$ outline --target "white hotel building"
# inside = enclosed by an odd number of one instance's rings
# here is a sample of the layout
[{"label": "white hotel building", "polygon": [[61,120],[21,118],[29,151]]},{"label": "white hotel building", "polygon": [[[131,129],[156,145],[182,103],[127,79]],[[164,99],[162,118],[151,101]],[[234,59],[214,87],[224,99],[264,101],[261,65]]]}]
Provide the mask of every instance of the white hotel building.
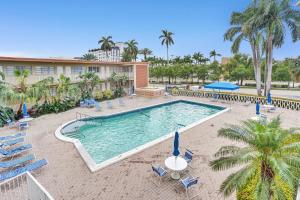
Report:
[{"label": "white hotel building", "polygon": [[89,54],[93,54],[96,58],[96,60],[101,61],[119,62],[122,60],[122,55],[124,51],[124,50],[127,46],[122,42],[117,42],[113,48],[112,46],[112,50],[107,52],[100,49],[101,48],[93,49],[89,50],[88,52]]}]

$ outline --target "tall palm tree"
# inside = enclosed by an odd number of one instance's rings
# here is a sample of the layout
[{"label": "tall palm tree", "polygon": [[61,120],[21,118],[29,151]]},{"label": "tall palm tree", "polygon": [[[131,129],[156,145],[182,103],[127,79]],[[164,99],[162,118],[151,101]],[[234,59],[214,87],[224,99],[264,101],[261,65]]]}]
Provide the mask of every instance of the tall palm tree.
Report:
[{"label": "tall palm tree", "polygon": [[161,43],[162,45],[166,45],[167,51],[167,64],[169,64],[169,47],[174,44],[174,42],[173,37],[174,33],[170,32],[169,31],[165,29],[166,30],[162,30],[162,34],[159,37],[160,40],[161,38]]},{"label": "tall palm tree", "polygon": [[138,51],[138,46],[137,48],[138,42],[135,40],[133,39],[127,42],[124,43],[127,45],[126,51],[127,50],[128,52],[134,59],[136,62]]},{"label": "tall palm tree", "polygon": [[238,166],[240,166],[239,170],[228,177],[221,185],[220,190],[225,196],[229,196],[236,190],[239,198],[244,200],[251,199],[267,200],[274,199],[293,199],[298,185],[300,172],[300,134],[296,133],[296,129],[284,129],[280,127],[280,120],[279,116],[268,123],[264,123],[251,120],[244,121],[241,126],[235,125],[231,125],[227,128],[223,128],[218,131],[218,136],[227,138],[233,141],[242,143],[244,145],[234,146],[222,146],[216,154],[217,159],[209,163],[214,171],[224,170]]},{"label": "tall palm tree", "polygon": [[224,40],[228,40],[233,42],[231,47],[231,51],[235,54],[239,52],[240,44],[241,46],[242,41],[246,41],[250,43],[251,48],[252,52],[253,66],[256,83],[257,95],[261,96],[262,93],[261,88],[261,62],[263,39],[261,31],[256,27],[250,24],[249,25],[249,20],[256,15],[257,11],[257,4],[253,3],[243,12],[233,12],[231,16],[230,22],[231,26],[224,35]]},{"label": "tall palm tree", "polygon": [[298,6],[300,6],[300,1],[299,1],[295,4]]},{"label": "tall palm tree", "polygon": [[218,53],[214,50],[213,49],[210,53],[210,57],[213,57],[214,59],[214,61],[216,61],[216,57],[219,56],[219,57],[222,55]]},{"label": "tall palm tree", "polygon": [[98,42],[99,45],[102,45],[100,46],[101,50],[102,50],[106,52],[106,56],[108,59],[108,52],[112,50],[112,48],[115,44],[112,39],[112,36],[107,36],[109,37],[102,37]]},{"label": "tall palm tree", "polygon": [[139,50],[139,54],[145,55],[144,56],[144,61],[146,61],[147,57],[147,56],[152,54],[152,51],[151,50],[147,48],[142,48],[144,49]]},{"label": "tall palm tree", "polygon": [[252,20],[251,20],[253,25],[265,31],[266,37],[266,46],[265,44],[266,52],[266,62],[267,68],[266,78],[265,95],[269,93],[271,89],[272,74],[273,62],[273,47],[277,48],[281,47],[284,43],[286,32],[287,29],[291,34],[293,42],[295,42],[300,39],[300,26],[299,22],[300,18],[300,11],[295,9],[291,4],[291,0],[283,0],[279,1],[273,0],[259,0],[258,14],[254,16]]}]

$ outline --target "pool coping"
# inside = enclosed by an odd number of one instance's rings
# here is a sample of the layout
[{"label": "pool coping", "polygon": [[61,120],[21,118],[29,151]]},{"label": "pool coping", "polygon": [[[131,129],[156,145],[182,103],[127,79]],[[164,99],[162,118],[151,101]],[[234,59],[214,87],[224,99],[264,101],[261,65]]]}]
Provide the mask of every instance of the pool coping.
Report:
[{"label": "pool coping", "polygon": [[[118,162],[135,154],[145,150],[170,138],[174,137],[174,132],[165,135],[133,149],[125,152],[119,155],[104,161],[99,164],[96,163],[78,139],[67,137],[61,134],[61,129],[70,124],[78,120],[76,119],[67,122],[58,127],[55,132],[55,136],[60,140],[73,143],[79,153],[87,165],[90,171],[94,172],[101,169]],[[230,108],[223,106],[215,105],[207,103],[193,101],[191,100],[178,99],[180,100],[174,100],[170,101],[137,108],[127,110],[115,113],[104,115],[94,116],[90,118],[108,117],[121,114],[133,112],[140,110],[154,107],[166,104],[180,102],[187,102],[223,108],[224,109],[214,114],[197,121],[186,126],[178,129],[178,131],[182,134],[187,130],[203,123],[213,118],[230,110]]]}]

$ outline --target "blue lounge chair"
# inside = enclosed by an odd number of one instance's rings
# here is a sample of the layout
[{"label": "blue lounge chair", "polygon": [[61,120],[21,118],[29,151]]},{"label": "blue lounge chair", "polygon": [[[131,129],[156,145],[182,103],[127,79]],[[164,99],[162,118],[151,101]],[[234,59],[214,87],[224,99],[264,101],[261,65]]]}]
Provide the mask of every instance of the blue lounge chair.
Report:
[{"label": "blue lounge chair", "polygon": [[96,101],[95,104],[96,111],[100,111],[101,110],[101,106],[99,102]]},{"label": "blue lounge chair", "polygon": [[111,101],[107,101],[107,106],[110,110],[111,109],[113,108],[112,103]]},{"label": "blue lounge chair", "polygon": [[13,149],[7,150],[0,148],[0,154],[1,154],[6,157],[8,157],[16,155],[24,152],[32,148],[32,145],[31,144],[27,144],[25,145],[24,145],[17,147]]},{"label": "blue lounge chair", "polygon": [[27,134],[25,133],[18,133],[14,135],[2,136],[1,135],[0,140],[8,140],[17,138],[22,137],[23,137]]},{"label": "blue lounge chair", "polygon": [[6,168],[15,167],[27,162],[35,159],[35,156],[32,154],[25,156],[20,158],[8,161],[2,162],[0,162],[0,168]]},{"label": "blue lounge chair", "polygon": [[11,146],[19,143],[24,142],[24,138],[16,138],[18,139],[3,141],[5,142],[0,142],[0,147],[2,148],[7,146]]},{"label": "blue lounge chair", "polygon": [[[151,166],[154,173],[160,178],[160,182],[162,182],[162,178],[166,176],[167,175],[167,171],[163,168],[159,166],[157,167],[156,167],[152,165],[153,166]],[[153,183],[158,186],[161,184],[155,184],[157,183],[153,182]]]},{"label": "blue lounge chair", "polygon": [[27,165],[23,167],[20,167],[10,171],[5,171],[7,172],[0,173],[0,181],[1,181],[12,178],[21,174],[25,172],[29,171],[29,172],[37,169],[47,164],[48,163],[47,160],[43,159]]},{"label": "blue lounge chair", "polygon": [[196,195],[191,198],[189,197],[188,192],[188,188],[190,188],[192,186],[197,184],[198,182],[198,178],[190,177],[186,177],[188,178],[182,179],[180,181],[181,185],[185,188],[186,192],[186,195],[188,199],[192,199],[197,196],[200,194],[198,194]]},{"label": "blue lounge chair", "polygon": [[125,104],[123,100],[123,98],[119,98],[119,105],[121,106],[125,106]]},{"label": "blue lounge chair", "polygon": [[[186,150],[186,151],[183,157],[186,161],[189,165],[190,164],[193,158],[193,152],[187,149]],[[192,168],[190,165],[189,166]]]}]

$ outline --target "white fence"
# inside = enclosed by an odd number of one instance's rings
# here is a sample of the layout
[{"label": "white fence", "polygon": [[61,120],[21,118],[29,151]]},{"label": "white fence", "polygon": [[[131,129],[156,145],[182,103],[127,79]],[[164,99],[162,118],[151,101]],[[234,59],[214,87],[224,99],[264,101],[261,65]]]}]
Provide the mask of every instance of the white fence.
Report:
[{"label": "white fence", "polygon": [[25,173],[20,175],[12,179],[6,181],[0,184],[0,199],[3,200],[25,200],[23,199],[32,200],[55,200],[38,181],[28,172]]}]

